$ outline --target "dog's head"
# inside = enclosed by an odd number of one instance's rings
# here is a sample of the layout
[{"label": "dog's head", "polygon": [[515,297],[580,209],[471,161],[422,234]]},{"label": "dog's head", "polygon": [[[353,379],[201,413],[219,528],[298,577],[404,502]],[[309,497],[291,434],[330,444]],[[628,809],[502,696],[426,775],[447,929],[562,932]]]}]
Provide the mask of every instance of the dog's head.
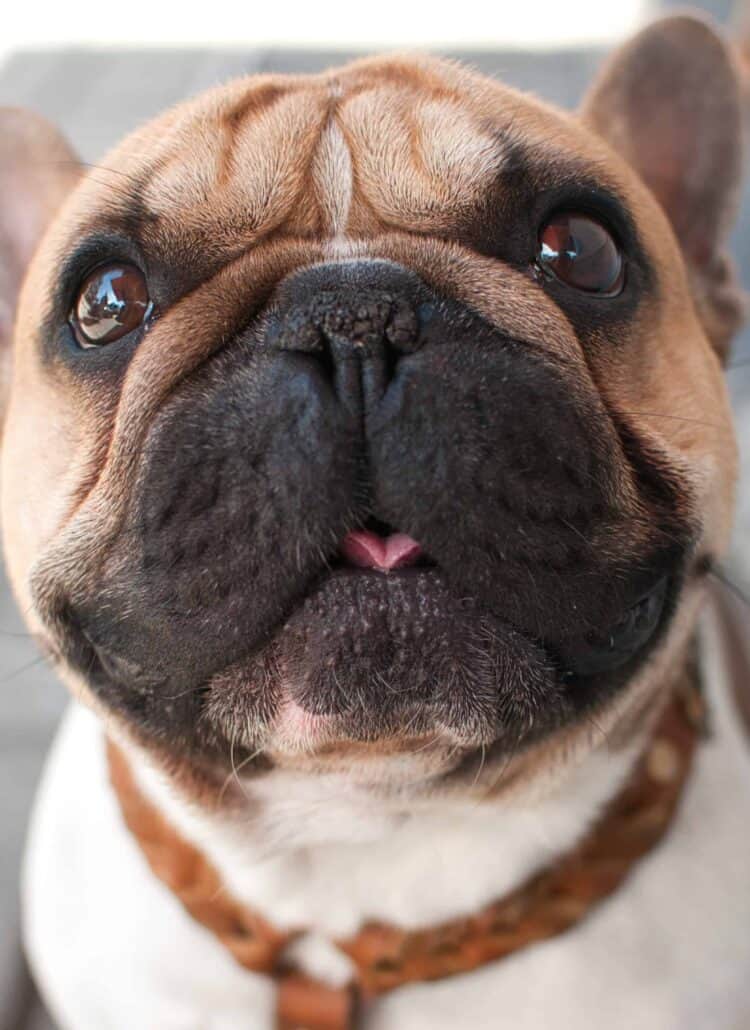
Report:
[{"label": "dog's head", "polygon": [[[35,252],[18,303],[3,461],[3,503],[7,557],[19,602],[74,687],[152,751],[221,779],[231,758],[267,775],[275,766],[347,770],[350,775],[469,789],[533,753],[536,772],[601,744],[631,739],[658,701],[693,629],[705,570],[727,544],[736,456],[720,362],[740,307],[723,248],[739,177],[740,100],[731,55],[707,25],[682,17],[654,25],[616,55],[575,117],[449,63],[424,58],[378,57],[321,76],[248,78],[204,94],[138,131],[77,182]],[[15,114],[4,121],[2,180],[9,297],[33,239],[69,183],[73,164],[52,131]]]}]

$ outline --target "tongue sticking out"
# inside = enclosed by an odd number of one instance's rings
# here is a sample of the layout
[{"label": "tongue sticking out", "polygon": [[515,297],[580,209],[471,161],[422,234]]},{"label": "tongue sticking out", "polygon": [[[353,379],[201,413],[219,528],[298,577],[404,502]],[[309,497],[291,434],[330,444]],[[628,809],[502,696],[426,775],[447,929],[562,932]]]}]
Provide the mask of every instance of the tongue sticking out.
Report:
[{"label": "tongue sticking out", "polygon": [[341,545],[341,554],[350,564],[362,568],[378,569],[382,571],[388,571],[415,564],[422,553],[420,545],[412,538],[405,534],[395,533],[383,537],[369,530],[361,530],[348,533]]}]

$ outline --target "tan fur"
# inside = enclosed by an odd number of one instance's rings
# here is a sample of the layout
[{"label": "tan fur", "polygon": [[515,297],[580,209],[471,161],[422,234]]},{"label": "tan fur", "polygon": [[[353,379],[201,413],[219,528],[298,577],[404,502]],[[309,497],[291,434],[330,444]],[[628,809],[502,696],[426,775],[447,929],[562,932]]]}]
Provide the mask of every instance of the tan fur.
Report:
[{"label": "tan fur", "polygon": [[[108,549],[119,528],[134,485],[140,447],[169,392],[271,297],[279,281],[296,270],[335,255],[390,258],[416,271],[429,284],[467,303],[491,322],[563,365],[576,389],[597,394],[610,411],[619,412],[688,479],[705,528],[697,556],[724,551],[731,522],[736,456],[726,391],[711,340],[713,315],[696,309],[688,270],[664,211],[630,165],[577,119],[452,64],[426,58],[398,56],[365,60],[328,74],[299,78],[269,77],[240,80],[191,100],[134,134],[102,161],[103,170],[82,180],[56,219],[30,269],[21,297],[15,341],[15,371],[3,452],[3,509],[6,553],[15,591],[34,630],[42,633],[29,589],[33,571],[53,568],[72,594],[109,561]],[[467,224],[481,217],[488,191],[511,154],[514,138],[532,152],[563,165],[572,159],[626,198],[658,278],[657,300],[643,306],[616,347],[603,337],[584,354],[572,327],[532,276],[475,251],[465,242]],[[190,255],[182,299],[158,317],[127,369],[119,397],[100,391],[95,381],[83,383],[39,360],[39,322],[62,261],[78,236],[96,226],[121,227],[136,199],[149,216],[145,249],[164,262]],[[613,732],[623,747],[647,727],[631,714],[654,710],[669,668],[687,644],[699,600],[697,588],[688,590],[684,613],[659,654],[634,685],[597,717],[602,733]],[[596,736],[588,725],[564,732],[506,770],[509,785],[521,776],[548,780],[590,748]],[[624,460],[619,470],[621,501],[632,512],[632,534],[644,533],[631,472]],[[496,789],[497,770],[490,763],[476,774],[476,790]],[[80,678],[63,671],[75,694],[92,699]],[[359,758],[346,751],[331,757],[338,769]],[[188,766],[173,771],[186,787]]]}]

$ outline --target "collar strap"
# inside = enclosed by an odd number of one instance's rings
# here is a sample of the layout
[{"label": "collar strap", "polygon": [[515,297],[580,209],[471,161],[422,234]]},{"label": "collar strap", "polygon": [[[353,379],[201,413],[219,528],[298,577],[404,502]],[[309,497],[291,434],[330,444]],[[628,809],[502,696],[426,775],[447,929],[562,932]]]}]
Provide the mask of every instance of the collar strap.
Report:
[{"label": "collar strap", "polygon": [[244,968],[271,976],[278,982],[277,1030],[353,1030],[364,1002],[407,983],[433,980],[467,972],[567,930],[616,889],[638,861],[660,841],[671,823],[691,766],[695,745],[703,727],[704,708],[692,662],[666,707],[647,748],[624,787],[580,843],[571,852],[509,894],[472,915],[413,932],[383,923],[368,923],[354,936],[334,942],[356,966],[355,981],[347,988],[333,988],[290,969],[284,962],[284,949],[305,931],[282,931],[227,893],[217,871],[201,852],[175,830],[139,788],[123,754],[111,740],[106,744],[110,776],[125,822],[141,848],[154,874],[177,896],[192,917],[212,932]]}]

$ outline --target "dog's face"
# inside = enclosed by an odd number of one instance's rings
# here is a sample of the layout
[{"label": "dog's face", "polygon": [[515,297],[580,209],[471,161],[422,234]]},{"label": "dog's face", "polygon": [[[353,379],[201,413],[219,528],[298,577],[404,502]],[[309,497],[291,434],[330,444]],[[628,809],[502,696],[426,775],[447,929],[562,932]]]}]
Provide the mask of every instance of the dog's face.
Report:
[{"label": "dog's face", "polygon": [[739,99],[736,78],[724,47],[702,24],[678,18],[649,30],[614,59],[577,119],[451,65],[425,59],[375,58],[320,77],[247,79],[203,95],[136,133],[78,183],[47,233],[27,275],[18,307],[11,392],[4,440],[3,493],[6,551],[20,603],[73,686],[151,749],[221,781],[232,759],[267,775],[275,766],[347,770],[350,775],[469,789],[533,753],[537,770],[600,744],[599,730],[627,743],[657,702],[694,624],[702,576],[726,543],[732,504],[735,448],[718,356],[737,319],[722,246],[738,174]]}]

